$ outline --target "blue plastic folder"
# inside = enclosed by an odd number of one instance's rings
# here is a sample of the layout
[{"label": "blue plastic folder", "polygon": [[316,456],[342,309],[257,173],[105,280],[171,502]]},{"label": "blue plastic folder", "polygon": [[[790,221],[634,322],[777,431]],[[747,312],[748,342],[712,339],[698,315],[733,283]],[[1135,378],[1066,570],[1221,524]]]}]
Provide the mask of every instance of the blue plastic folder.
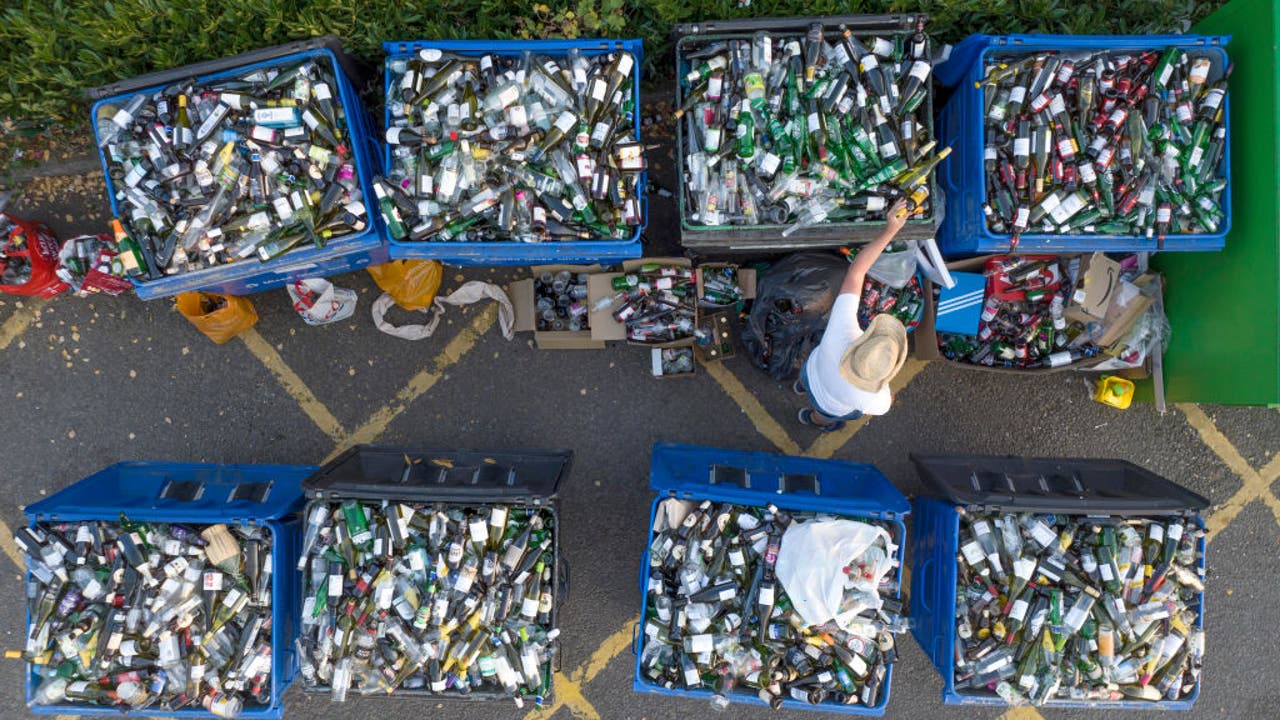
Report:
[{"label": "blue plastic folder", "polygon": [[977,335],[985,295],[986,277],[980,273],[953,272],[952,276],[956,282],[952,288],[943,288],[940,293],[936,315],[936,330],[940,332],[973,335]]}]

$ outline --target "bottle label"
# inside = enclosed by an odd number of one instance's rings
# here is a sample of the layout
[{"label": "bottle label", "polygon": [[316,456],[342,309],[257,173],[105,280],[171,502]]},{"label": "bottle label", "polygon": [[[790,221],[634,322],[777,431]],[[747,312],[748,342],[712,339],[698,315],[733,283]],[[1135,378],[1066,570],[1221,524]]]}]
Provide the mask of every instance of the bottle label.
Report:
[{"label": "bottle label", "polygon": [[1084,163],[1078,166],[1081,181],[1087,185],[1093,185],[1097,180],[1097,175],[1092,165],[1088,163]]},{"label": "bottle label", "polygon": [[446,169],[441,174],[440,181],[437,186],[437,198],[445,200],[453,196],[457,187],[457,183],[459,175],[457,171],[452,169]]},{"label": "bottle label", "polygon": [[521,615],[528,617],[532,617],[536,615],[538,610],[538,601],[537,597],[526,597],[522,599],[521,610]]},{"label": "bottle label", "polygon": [[820,121],[819,114],[816,110],[808,115],[807,122],[807,126],[808,132],[812,133],[820,129]]},{"label": "bottle label", "polygon": [[401,137],[402,131],[406,128],[400,127],[390,127],[386,132],[386,140],[389,144],[396,145],[401,144]]},{"label": "bottle label", "polygon": [[526,109],[523,105],[515,104],[509,107],[507,111],[509,123],[518,128],[522,129],[528,126],[528,114]]},{"label": "bottle label", "polygon": [[1015,156],[1025,156],[1029,157],[1030,153],[1030,138],[1015,138],[1013,146]]},{"label": "bottle label", "polygon": [[873,195],[866,198],[866,209],[868,213],[873,213],[883,211],[887,205],[887,201],[885,197],[877,195]]},{"label": "bottle label", "polygon": [[1009,103],[1015,105],[1019,105],[1024,102],[1027,91],[1026,86],[1015,86],[1010,92],[1009,99]]},{"label": "bottle label", "polygon": [[1069,196],[1056,207],[1049,211],[1050,216],[1056,224],[1061,225],[1084,208],[1085,202],[1080,194],[1076,193]]},{"label": "bottle label", "polygon": [[432,195],[434,188],[434,177],[428,173],[419,175],[418,191],[419,195],[426,196]]},{"label": "bottle label", "polygon": [[502,89],[497,96],[501,107],[505,107],[510,106],[518,102],[520,94],[519,86],[512,84]]},{"label": "bottle label", "polygon": [[984,151],[984,160],[989,160],[993,161],[998,159],[998,154],[996,148],[991,146],[987,146]]},{"label": "bottle label", "polygon": [[975,567],[985,561],[985,556],[978,542],[975,540],[967,543],[961,547],[961,551],[966,561],[971,567]]},{"label": "bottle label", "polygon": [[865,74],[878,67],[878,61],[874,54],[867,54],[860,60],[860,69]]},{"label": "bottle label", "polygon": [[887,159],[895,157],[899,154],[897,146],[893,139],[879,145],[879,152],[882,158],[886,158]]},{"label": "bottle label", "polygon": [[312,92],[315,98],[320,101],[326,101],[332,99],[331,91],[327,83],[322,83],[315,84],[312,88]]},{"label": "bottle label", "polygon": [[570,112],[563,112],[557,119],[555,123],[555,127],[562,132],[566,134],[572,130],[576,124],[577,120],[574,114]]},{"label": "bottle label", "polygon": [[1178,120],[1184,124],[1192,123],[1194,115],[1190,104],[1186,102],[1181,102],[1175,108],[1175,113]]},{"label": "bottle label", "polygon": [[736,597],[736,588],[732,585],[721,590],[718,595],[720,602],[726,602]]},{"label": "bottle label", "polygon": [[922,83],[926,81],[931,71],[931,67],[929,63],[921,61],[916,61],[913,65],[909,74],[917,79]]},{"label": "bottle label", "polygon": [[1199,166],[1203,159],[1204,149],[1200,146],[1195,146],[1191,152],[1188,161],[1188,166],[1194,168]]},{"label": "bottle label", "polygon": [[723,90],[723,80],[721,75],[714,75],[709,79],[705,94],[708,99],[715,100],[721,97]]},{"label": "bottle label", "polygon": [[1058,142],[1057,147],[1060,156],[1064,159],[1068,159],[1072,157],[1076,154],[1076,150],[1073,139],[1069,137],[1065,137]]},{"label": "bottle label", "polygon": [[770,607],[775,604],[774,589],[772,585],[760,587],[757,598],[757,605],[764,607]]},{"label": "bottle label", "polygon": [[1163,205],[1157,209],[1156,218],[1157,223],[1168,224],[1171,220],[1172,211],[1170,206]]},{"label": "bottle label", "polygon": [[1065,102],[1061,94],[1055,94],[1049,104],[1049,107],[1051,114],[1056,115],[1062,114],[1066,112]]},{"label": "bottle label", "polygon": [[1213,88],[1205,97],[1202,107],[1210,109],[1212,111],[1216,111],[1221,104],[1225,93],[1224,89],[1218,88]]},{"label": "bottle label", "polygon": [[1025,619],[1029,605],[1025,600],[1020,598],[1015,600],[1009,614],[1009,619],[1020,622]]},{"label": "bottle label", "polygon": [[697,634],[689,637],[689,652],[694,654],[709,653],[714,650],[714,637],[710,634]]}]

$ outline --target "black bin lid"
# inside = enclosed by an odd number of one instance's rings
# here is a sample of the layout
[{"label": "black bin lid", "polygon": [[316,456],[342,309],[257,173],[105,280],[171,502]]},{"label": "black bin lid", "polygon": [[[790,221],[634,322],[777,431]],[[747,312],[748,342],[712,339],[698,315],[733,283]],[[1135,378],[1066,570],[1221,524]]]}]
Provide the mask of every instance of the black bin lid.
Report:
[{"label": "black bin lid", "polygon": [[546,503],[557,495],[560,482],[568,473],[572,463],[572,450],[440,450],[381,445],[358,445],[346,451],[301,483],[309,498],[316,498],[465,503],[470,502],[484,503],[495,502],[530,505]]},{"label": "black bin lid", "polygon": [[1146,515],[1179,514],[1208,507],[1209,502],[1206,498],[1128,461],[1112,459],[1031,458],[1009,456],[912,454],[910,456],[923,482],[933,491],[961,506],[1016,512],[1066,513],[1088,515]]}]

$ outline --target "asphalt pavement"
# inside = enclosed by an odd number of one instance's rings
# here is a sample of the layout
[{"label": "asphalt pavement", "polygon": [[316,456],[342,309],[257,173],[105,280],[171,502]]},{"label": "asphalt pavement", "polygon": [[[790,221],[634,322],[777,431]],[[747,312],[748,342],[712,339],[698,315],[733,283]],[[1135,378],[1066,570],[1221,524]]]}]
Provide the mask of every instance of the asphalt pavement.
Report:
[{"label": "asphalt pavement", "polygon": [[[908,460],[909,452],[1108,457],[1129,459],[1211,498],[1205,621],[1208,637],[1202,692],[1188,718],[1280,718],[1280,660],[1272,639],[1280,622],[1280,549],[1275,498],[1280,417],[1274,409],[1187,406],[1160,415],[1148,404],[1120,412],[1090,401],[1085,377],[1072,373],[1024,377],[978,372],[935,362],[919,369],[897,392],[892,412],[833,440],[795,421],[802,400],[737,356],[686,379],[654,380],[646,350],[620,345],[593,351],[538,351],[526,334],[504,340],[490,305],[449,311],[436,337],[414,343],[384,335],[374,327],[368,311],[379,290],[364,272],[332,278],[360,295],[355,316],[332,326],[309,328],[293,311],[283,289],[252,296],[260,319],[252,338],[215,346],[163,300],[58,298],[43,304],[0,296],[0,417],[7,437],[0,474],[7,501],[0,504],[0,517],[10,530],[26,523],[21,508],[113,462],[127,460],[318,464],[354,440],[448,448],[569,447],[576,452],[574,468],[560,492],[561,548],[573,577],[561,611],[561,679],[553,712],[521,710],[506,702],[445,704],[433,700],[355,697],[343,706],[293,689],[286,696],[286,717],[514,719],[532,717],[659,720],[708,716],[713,710],[704,702],[634,693],[630,633],[641,603],[636,581],[653,495],[648,486],[649,448],[663,440],[772,452],[784,449],[876,464],[908,497],[923,489]],[[940,677],[911,637],[902,636],[886,717],[995,718],[1001,708],[943,707]],[[60,236],[104,229],[105,198],[87,177],[88,190],[30,193],[11,209],[49,223]],[[24,635],[22,573],[10,558],[0,558],[2,649],[19,649]],[[20,660],[0,660],[0,717],[25,717]],[[655,197],[647,254],[670,254],[677,238],[670,207]],[[523,274],[519,269],[446,268],[444,292],[471,278],[504,283]],[[737,718],[812,717],[803,713],[734,708]],[[1096,718],[1102,711],[1044,709],[1045,718]],[[415,316],[394,310],[393,321],[408,322]],[[658,157],[658,179],[671,176]]]}]

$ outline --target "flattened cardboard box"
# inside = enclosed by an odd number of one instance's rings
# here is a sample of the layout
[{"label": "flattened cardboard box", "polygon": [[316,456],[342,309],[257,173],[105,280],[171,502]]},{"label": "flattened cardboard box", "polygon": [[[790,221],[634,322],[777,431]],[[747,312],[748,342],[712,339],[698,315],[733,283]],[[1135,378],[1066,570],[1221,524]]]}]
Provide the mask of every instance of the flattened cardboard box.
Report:
[{"label": "flattened cardboard box", "polygon": [[[546,331],[536,331],[536,302],[534,284],[534,277],[513,282],[508,288],[508,294],[512,302],[514,313],[514,328],[515,332],[532,331],[538,349],[550,350],[604,349],[605,341],[594,339],[595,313],[589,315],[589,322],[592,328],[592,332]],[[537,276],[545,272],[555,273],[566,270],[575,274],[586,273],[591,277],[602,269],[599,265],[580,266],[576,265],[545,265],[530,267],[532,275]]]}]

